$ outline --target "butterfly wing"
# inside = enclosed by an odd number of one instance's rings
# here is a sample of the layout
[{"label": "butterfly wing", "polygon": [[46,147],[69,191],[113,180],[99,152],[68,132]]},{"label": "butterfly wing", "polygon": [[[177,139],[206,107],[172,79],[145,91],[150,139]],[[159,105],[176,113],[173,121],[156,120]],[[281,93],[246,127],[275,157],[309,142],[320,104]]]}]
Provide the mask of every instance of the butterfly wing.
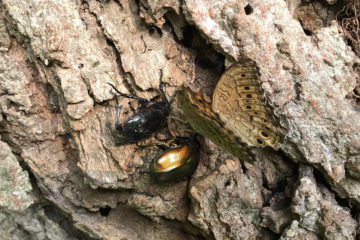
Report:
[{"label": "butterfly wing", "polygon": [[198,133],[206,137],[216,144],[220,146],[224,149],[228,151],[240,159],[250,162],[254,161],[253,157],[249,151],[249,149],[246,145],[239,142],[237,138],[230,134],[222,125],[221,121],[216,113],[212,110],[211,106],[203,97],[200,92],[194,92],[188,88],[184,87],[178,92],[177,96],[182,107],[185,116],[193,129]]},{"label": "butterfly wing", "polygon": [[263,96],[263,92],[259,84],[258,77],[259,71],[255,62],[250,59],[245,59],[236,63],[226,70],[219,80],[214,92],[212,102],[212,108],[214,112],[218,114],[226,129],[230,130],[234,135],[239,138],[241,142],[245,143],[249,146],[262,147],[270,146],[277,151],[280,146],[284,136],[282,129],[278,127],[272,115],[265,107],[265,100]]}]

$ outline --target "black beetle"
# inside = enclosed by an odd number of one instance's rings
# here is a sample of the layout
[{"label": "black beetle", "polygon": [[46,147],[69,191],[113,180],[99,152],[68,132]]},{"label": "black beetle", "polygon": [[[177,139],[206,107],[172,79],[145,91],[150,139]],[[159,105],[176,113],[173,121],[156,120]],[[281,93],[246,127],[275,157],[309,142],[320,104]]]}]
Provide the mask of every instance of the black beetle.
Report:
[{"label": "black beetle", "polygon": [[200,156],[200,145],[195,138],[179,138],[179,137],[174,140],[180,146],[173,148],[171,148],[166,151],[152,160],[150,164],[150,174],[157,182],[162,183],[173,182],[181,180],[186,177],[192,175],[195,171],[198,165]]},{"label": "black beetle", "polygon": [[115,110],[116,108],[115,128],[121,132],[121,139],[117,139],[118,144],[124,144],[135,143],[150,137],[161,129],[166,126],[167,121],[167,117],[169,116],[171,104],[173,103],[176,93],[171,97],[170,101],[167,100],[163,89],[162,70],[160,70],[160,84],[159,88],[161,95],[162,101],[151,104],[147,99],[139,97],[135,95],[121,93],[115,86],[110,83],[108,83],[119,95],[123,97],[135,99],[139,101],[141,105],[141,107],[139,111],[128,119],[122,123],[119,123],[119,119],[121,108],[118,104],[118,99],[116,95],[116,103]]}]

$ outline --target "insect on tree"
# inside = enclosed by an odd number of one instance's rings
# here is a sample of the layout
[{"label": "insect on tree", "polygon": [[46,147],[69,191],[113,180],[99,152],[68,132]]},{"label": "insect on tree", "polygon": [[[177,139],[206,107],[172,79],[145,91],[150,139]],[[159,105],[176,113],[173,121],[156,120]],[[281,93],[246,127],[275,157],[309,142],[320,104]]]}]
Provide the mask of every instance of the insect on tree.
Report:
[{"label": "insect on tree", "polygon": [[[120,132],[121,139],[118,139],[118,145],[135,143],[148,138],[166,126],[167,120],[170,113],[170,109],[175,97],[176,92],[171,98],[170,101],[167,100],[163,87],[164,84],[162,80],[163,73],[161,69],[160,72],[160,82],[159,89],[162,101],[152,102],[148,100],[135,95],[121,93],[112,83],[108,83],[118,94],[115,98],[116,103],[115,110],[116,108],[115,125],[116,130]],[[118,96],[138,100],[140,103],[140,109],[132,116],[123,122],[121,124],[119,118],[122,106],[119,105],[118,100]]]}]

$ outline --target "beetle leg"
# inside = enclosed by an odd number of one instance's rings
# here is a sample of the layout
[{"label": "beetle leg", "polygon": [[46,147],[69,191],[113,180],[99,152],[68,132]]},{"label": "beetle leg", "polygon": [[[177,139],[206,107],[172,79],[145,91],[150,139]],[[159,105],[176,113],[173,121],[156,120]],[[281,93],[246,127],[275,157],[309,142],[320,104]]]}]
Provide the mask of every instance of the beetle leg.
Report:
[{"label": "beetle leg", "polygon": [[149,143],[142,145],[138,143],[136,143],[136,150],[143,150],[150,147],[156,146],[156,144],[154,143]]},{"label": "beetle leg", "polygon": [[119,130],[122,130],[122,127],[120,123],[119,122],[119,118],[121,109],[121,105],[120,107],[118,103],[118,98],[116,95],[115,99],[116,103],[115,110],[116,108],[115,124],[115,128]]},{"label": "beetle leg", "polygon": [[169,109],[170,109],[171,106],[175,99],[175,97],[177,93],[177,91],[172,95],[170,101],[167,100],[163,87],[164,86],[164,82],[162,80],[163,76],[163,72],[161,68],[160,70],[160,84],[159,88],[164,102],[166,102]]},{"label": "beetle leg", "polygon": [[135,95],[121,93],[120,91],[116,89],[116,87],[112,84],[108,82],[107,84],[108,84],[122,97],[135,99],[139,101],[144,104],[147,104],[148,102],[148,100],[144,98],[139,97]]},{"label": "beetle leg", "polygon": [[186,120],[184,120],[178,117],[170,115],[168,118],[169,119],[170,119],[181,122],[183,124],[188,124],[190,123]]},{"label": "beetle leg", "polygon": [[163,151],[165,151],[169,149],[170,147],[164,144],[156,144],[156,148],[157,147]]},{"label": "beetle leg", "polygon": [[163,76],[163,72],[161,68],[160,71],[160,82],[159,89],[164,102],[166,102],[168,106],[169,103],[166,97],[163,87],[164,84],[162,80]]}]

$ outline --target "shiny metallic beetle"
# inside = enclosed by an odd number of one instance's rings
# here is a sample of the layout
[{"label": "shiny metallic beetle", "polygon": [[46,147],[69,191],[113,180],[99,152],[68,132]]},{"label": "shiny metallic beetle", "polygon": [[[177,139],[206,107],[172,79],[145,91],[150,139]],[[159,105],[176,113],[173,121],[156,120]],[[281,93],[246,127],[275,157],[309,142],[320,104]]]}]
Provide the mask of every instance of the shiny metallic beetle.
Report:
[{"label": "shiny metallic beetle", "polygon": [[122,97],[131,98],[139,101],[141,105],[141,108],[138,112],[122,123],[119,123],[119,119],[121,108],[118,104],[118,99],[116,95],[116,103],[115,110],[116,108],[115,128],[121,132],[121,140],[118,139],[118,144],[124,144],[135,143],[150,137],[161,129],[166,126],[167,120],[170,110],[171,105],[174,100],[175,94],[172,96],[170,101],[167,100],[163,89],[162,72],[160,70],[160,84],[159,89],[162,97],[162,101],[150,104],[150,103],[147,99],[139,97],[135,95],[121,93],[120,91],[115,88],[115,86],[110,83],[107,83]]},{"label": "shiny metallic beetle", "polygon": [[200,154],[199,150],[200,146],[197,140],[188,138],[176,138],[175,142],[176,141],[179,146],[174,148],[171,148],[166,151],[152,160],[150,164],[150,174],[157,182],[161,183],[165,183],[170,182],[179,181],[186,177],[191,176],[195,171],[199,162]]}]

